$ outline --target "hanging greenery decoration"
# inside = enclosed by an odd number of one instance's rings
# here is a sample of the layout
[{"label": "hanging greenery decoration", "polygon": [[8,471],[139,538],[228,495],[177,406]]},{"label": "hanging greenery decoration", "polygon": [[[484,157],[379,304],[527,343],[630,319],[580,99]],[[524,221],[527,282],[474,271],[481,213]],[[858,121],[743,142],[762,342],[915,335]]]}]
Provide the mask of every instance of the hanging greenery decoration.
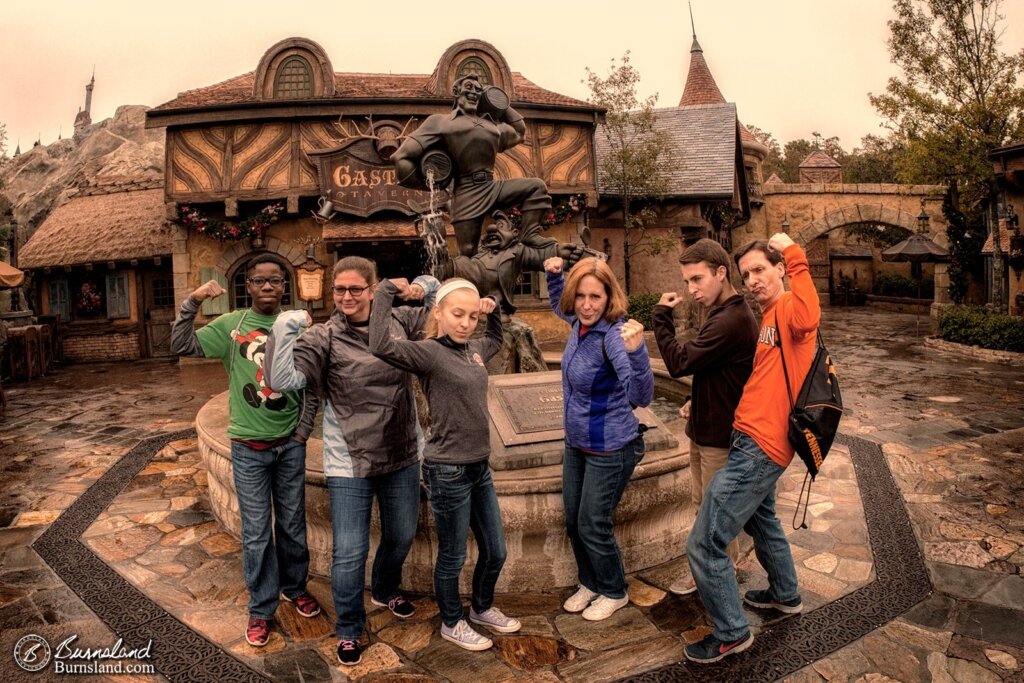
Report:
[{"label": "hanging greenery decoration", "polygon": [[222,220],[204,215],[200,210],[194,207],[184,206],[179,207],[179,220],[182,225],[200,235],[222,241],[232,241],[252,237],[259,237],[263,235],[270,225],[278,220],[279,215],[284,209],[284,205],[280,202],[266,206],[256,214],[237,223],[232,224]]}]

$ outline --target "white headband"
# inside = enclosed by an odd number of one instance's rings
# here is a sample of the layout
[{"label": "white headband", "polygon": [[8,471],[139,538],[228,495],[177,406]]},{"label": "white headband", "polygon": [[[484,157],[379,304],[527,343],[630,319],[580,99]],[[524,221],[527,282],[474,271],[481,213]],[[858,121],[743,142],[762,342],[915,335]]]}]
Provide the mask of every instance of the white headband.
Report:
[{"label": "white headband", "polygon": [[439,305],[442,300],[449,294],[459,289],[468,289],[478,294],[479,293],[475,285],[468,280],[460,279],[456,279],[443,284],[439,289],[435,297],[435,305]]}]

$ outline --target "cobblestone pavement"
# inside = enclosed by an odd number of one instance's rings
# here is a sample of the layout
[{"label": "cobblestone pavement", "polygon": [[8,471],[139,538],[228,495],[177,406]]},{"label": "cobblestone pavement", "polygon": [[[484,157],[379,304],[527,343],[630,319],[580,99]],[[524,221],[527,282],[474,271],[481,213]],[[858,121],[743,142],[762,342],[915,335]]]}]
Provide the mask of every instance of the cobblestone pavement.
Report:
[{"label": "cobblestone pavement", "polygon": [[[903,496],[935,590],[909,613],[786,678],[795,681],[1024,681],[1024,495],[1024,370],[981,363],[925,348],[914,336],[914,316],[829,308],[823,333],[838,367],[848,411],[842,432],[880,444]],[[334,664],[329,581],[314,578],[310,589],[328,609],[316,620],[297,619],[288,605],[280,607],[270,645],[257,651],[243,640],[246,601],[238,544],[213,519],[194,438],[167,443],[85,530],[82,541],[118,573],[173,616],[258,671],[280,681],[340,681],[362,677],[378,681],[614,680],[677,663],[684,643],[702,637],[710,628],[698,600],[667,595],[664,589],[687,569],[684,558],[630,576],[630,605],[605,622],[591,623],[559,610],[569,592],[499,596],[497,605],[524,622],[521,634],[495,637],[496,647],[488,653],[466,653],[439,639],[437,609],[429,595],[416,599],[416,618],[404,622],[367,602],[369,617],[365,662],[347,672]],[[76,633],[82,646],[109,647],[117,638],[29,547],[67,507],[143,437],[188,428],[199,406],[226,387],[223,372],[217,365],[152,362],[74,366],[29,384],[14,385],[0,436],[0,668],[14,680],[45,680],[16,668],[9,654],[20,636],[36,632],[54,644]],[[812,610],[875,580],[872,555],[853,463],[848,448],[837,445],[813,491],[807,528],[790,534],[805,604]],[[780,482],[779,511],[788,530],[803,472],[796,465]],[[766,584],[757,561],[748,560],[741,571],[742,589]],[[775,627],[765,614],[748,613],[758,633]],[[158,676],[110,676],[117,681],[165,680]]]}]

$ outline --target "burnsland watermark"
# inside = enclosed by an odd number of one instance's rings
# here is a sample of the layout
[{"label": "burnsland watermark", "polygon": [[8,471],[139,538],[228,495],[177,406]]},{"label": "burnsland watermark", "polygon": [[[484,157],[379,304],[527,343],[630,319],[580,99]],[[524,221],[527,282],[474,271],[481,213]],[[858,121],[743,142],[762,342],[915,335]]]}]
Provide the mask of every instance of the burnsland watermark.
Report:
[{"label": "burnsland watermark", "polygon": [[[155,674],[154,666],[146,660],[151,658],[152,639],[143,646],[130,649],[125,646],[121,637],[109,648],[83,648],[72,645],[79,635],[72,635],[60,642],[52,651],[53,673],[60,674],[94,675],[101,674]],[[21,668],[30,671],[37,671],[44,667],[51,656],[50,648],[44,639],[32,634],[21,639],[15,649],[15,659]]]}]

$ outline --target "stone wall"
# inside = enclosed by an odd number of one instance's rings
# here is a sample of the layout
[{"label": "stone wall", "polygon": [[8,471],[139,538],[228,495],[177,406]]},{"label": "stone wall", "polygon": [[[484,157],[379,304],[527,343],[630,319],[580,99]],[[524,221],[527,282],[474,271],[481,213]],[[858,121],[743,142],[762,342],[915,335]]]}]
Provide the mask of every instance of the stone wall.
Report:
[{"label": "stone wall", "polygon": [[66,362],[87,362],[133,360],[141,358],[138,333],[123,333],[121,334],[87,335],[83,336],[65,336],[63,340],[64,357]]}]

